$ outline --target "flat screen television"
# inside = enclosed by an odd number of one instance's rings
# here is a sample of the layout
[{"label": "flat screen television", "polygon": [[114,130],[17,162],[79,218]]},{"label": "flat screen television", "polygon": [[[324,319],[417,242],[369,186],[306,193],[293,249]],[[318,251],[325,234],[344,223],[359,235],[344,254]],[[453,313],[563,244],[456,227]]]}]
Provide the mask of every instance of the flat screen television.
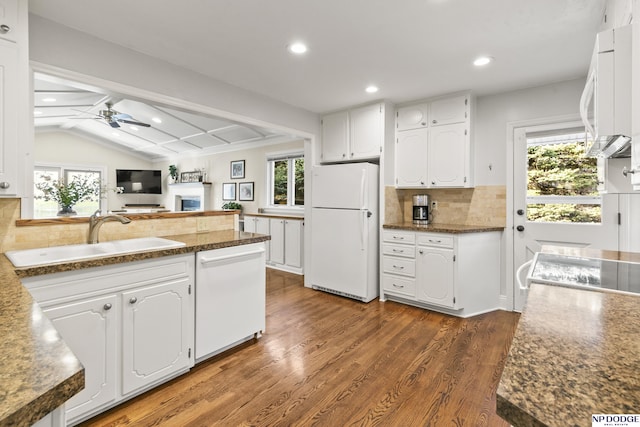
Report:
[{"label": "flat screen television", "polygon": [[116,169],[116,173],[117,187],[122,187],[122,193],[128,194],[132,193],[139,194],[162,194],[162,187],[161,170],[143,170],[121,169]]}]

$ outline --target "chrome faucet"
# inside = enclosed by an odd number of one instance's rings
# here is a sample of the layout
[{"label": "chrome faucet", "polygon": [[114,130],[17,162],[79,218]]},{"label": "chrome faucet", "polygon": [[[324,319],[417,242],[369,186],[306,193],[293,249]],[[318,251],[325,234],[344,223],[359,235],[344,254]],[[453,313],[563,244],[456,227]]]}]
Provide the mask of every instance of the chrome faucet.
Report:
[{"label": "chrome faucet", "polygon": [[88,237],[87,244],[94,244],[99,242],[99,232],[100,228],[104,222],[111,221],[118,221],[123,224],[127,224],[131,222],[130,219],[119,215],[111,214],[113,215],[100,216],[102,210],[98,209],[90,218],[89,232]]}]

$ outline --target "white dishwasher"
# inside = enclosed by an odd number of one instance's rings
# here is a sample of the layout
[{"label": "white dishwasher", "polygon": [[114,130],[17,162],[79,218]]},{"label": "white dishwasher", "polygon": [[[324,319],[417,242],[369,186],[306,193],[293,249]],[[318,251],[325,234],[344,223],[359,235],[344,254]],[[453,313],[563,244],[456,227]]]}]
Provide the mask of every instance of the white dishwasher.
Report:
[{"label": "white dishwasher", "polygon": [[197,362],[221,352],[253,337],[265,330],[266,307],[266,274],[265,243],[258,243],[198,252],[196,258],[195,331],[195,356]]}]

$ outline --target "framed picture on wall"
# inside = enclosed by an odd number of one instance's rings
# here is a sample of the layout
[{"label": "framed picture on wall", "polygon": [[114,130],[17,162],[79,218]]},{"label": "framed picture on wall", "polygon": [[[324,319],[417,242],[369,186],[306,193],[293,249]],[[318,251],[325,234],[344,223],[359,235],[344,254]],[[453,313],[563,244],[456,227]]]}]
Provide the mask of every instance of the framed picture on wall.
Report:
[{"label": "framed picture on wall", "polygon": [[241,182],[243,183],[239,183],[238,189],[239,195],[239,200],[242,201],[253,201],[254,199],[254,182]]},{"label": "framed picture on wall", "polygon": [[222,200],[229,201],[235,201],[236,199],[236,183],[223,183],[222,186],[222,191],[223,193]]},{"label": "framed picture on wall", "polygon": [[230,168],[230,175],[231,179],[241,179],[245,178],[245,161],[243,160],[239,160],[237,161],[231,161]]}]

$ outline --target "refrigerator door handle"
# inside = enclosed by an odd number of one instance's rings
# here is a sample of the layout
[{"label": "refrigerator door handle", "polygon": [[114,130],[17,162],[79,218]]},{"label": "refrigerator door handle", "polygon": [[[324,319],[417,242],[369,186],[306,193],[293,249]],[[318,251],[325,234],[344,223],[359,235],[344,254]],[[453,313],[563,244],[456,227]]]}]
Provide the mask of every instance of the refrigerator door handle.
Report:
[{"label": "refrigerator door handle", "polygon": [[360,190],[361,204],[361,209],[366,209],[367,203],[366,196],[367,198],[366,183],[366,169],[362,169],[361,174],[361,186]]},{"label": "refrigerator door handle", "polygon": [[367,246],[367,229],[368,231],[367,224],[367,220],[369,211],[365,209],[364,209],[362,210],[361,211],[361,227],[360,231],[361,241],[361,251],[365,251],[365,250]]}]

